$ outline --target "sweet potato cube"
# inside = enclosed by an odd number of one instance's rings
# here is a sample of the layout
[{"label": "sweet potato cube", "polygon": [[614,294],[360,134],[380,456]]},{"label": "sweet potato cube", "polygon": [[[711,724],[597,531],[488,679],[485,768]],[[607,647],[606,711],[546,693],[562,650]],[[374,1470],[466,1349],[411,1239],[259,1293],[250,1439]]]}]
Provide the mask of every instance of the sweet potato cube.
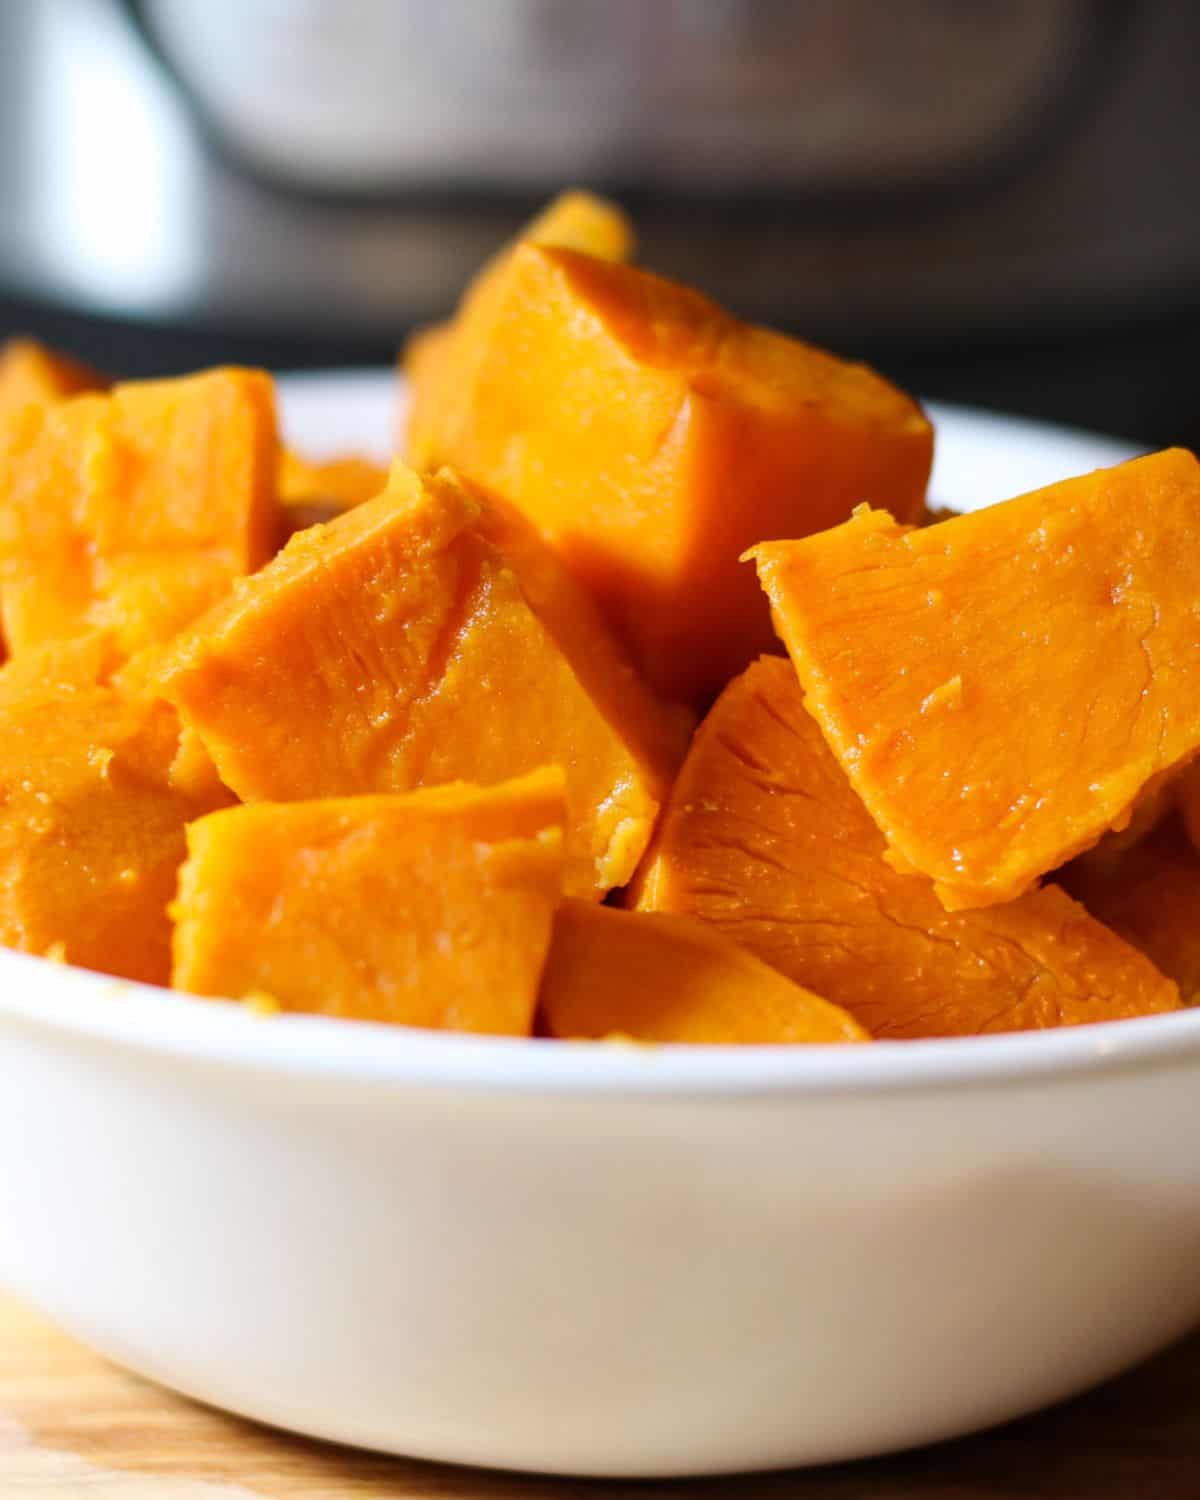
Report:
[{"label": "sweet potato cube", "polygon": [[11,654],[43,642],[110,627],[126,655],[171,635],[227,591],[232,579],[258,567],[273,551],[276,526],[274,483],[276,448],[273,394],[268,376],[230,368],[179,379],[118,385],[109,396],[85,395],[51,406],[26,406],[12,416],[0,434],[0,608]]},{"label": "sweet potato cube", "polygon": [[1103,859],[1096,850],[1069,864],[1057,877],[1065,889],[1094,916],[1144,954],[1177,985],[1185,1005],[1200,1003],[1200,857],[1191,845],[1177,819],[1170,818],[1137,843],[1127,847],[1114,846]]},{"label": "sweet potato cube", "polygon": [[773,332],[744,325],[698,294],[645,272],[566,249],[523,244],[511,253],[501,287],[467,357],[453,359],[454,399],[423,424],[422,440],[408,450],[424,462],[444,462],[525,512],[592,592],[653,686],[665,697],[700,703],[773,642],[769,611],[738,554],[763,538],[802,535],[842,520],[863,499],[890,506],[906,521],[921,511],[932,451],[932,430],[916,404],[873,372]]},{"label": "sweet potato cube", "polygon": [[203,739],[225,782],[245,801],[282,801],[400,791],[457,779],[489,784],[553,763],[567,770],[567,887],[576,894],[600,893],[628,879],[649,838],[657,811],[682,752],[680,725],[651,696],[622,656],[593,607],[525,524],[480,504],[448,474],[423,480],[397,463],[388,492],[325,526],[296,535],[279,556],[185,636],[164,671],[164,690]]},{"label": "sweet potato cube", "polygon": [[564,1038],[600,1038],[615,1034],[643,1041],[693,1043],[829,1043],[870,1040],[867,1033],[846,1011],[819,998],[723,937],[714,927],[687,917],[625,911],[569,900],[558,911],[541,993],[542,1014],[552,1035]]},{"label": "sweet potato cube", "polygon": [[180,728],[175,714],[166,704],[131,701],[106,688],[78,683],[61,691],[31,691],[26,697],[11,690],[0,695],[0,944],[30,953],[59,956],[69,962],[130,979],[165,984],[170,972],[170,928],[167,909],[185,853],[185,823],[229,801],[227,792],[191,796],[171,784]]},{"label": "sweet potato cube", "polygon": [[690,914],[702,918],[790,978],[843,1007],[876,1037],[907,1038],[1020,1030],[1117,1019],[1178,1008],[1177,989],[1148,960],[1091,917],[1060,888],[1049,885],[1007,905],[948,914],[925,877],[898,874],[884,858],[885,843],[805,708],[795,673],[784,659],[765,658],[732,683],[701,725],[668,802],[636,887],[639,909]]},{"label": "sweet potato cube", "polygon": [[8,705],[37,697],[66,699],[75,692],[109,685],[123,661],[112,631],[94,630],[63,640],[50,640],[28,648],[17,658],[7,661],[0,669],[0,712]]},{"label": "sweet potato cube", "polygon": [[278,471],[278,499],[286,511],[320,508],[328,512],[322,519],[327,519],[378,495],[386,485],[389,472],[386,468],[358,455],[350,455],[324,460],[308,460],[288,448],[280,451]]},{"label": "sweet potato cube", "polygon": [[885,513],[867,509],[823,536],[756,547],[757,569],[813,712],[855,789],[886,836],[896,866],[929,875],[948,910],[1005,901],[1127,821],[1142,790],[1200,750],[1200,463],[1183,450],[1172,450],[1078,478],[920,531],[907,530]]},{"label": "sweet potato cube", "polygon": [[472,375],[486,347],[499,310],[503,305],[514,250],[524,242],[566,247],[604,259],[627,261],[634,252],[634,234],[629,220],[618,207],[586,191],[572,190],[559,195],[521,231],[517,238],[490,258],[467,286],[453,320],[421,329],[408,341],[401,361],[408,388],[399,446],[415,468],[430,468],[438,465],[439,432],[445,424],[457,428],[466,417]]},{"label": "sweet potato cube", "polygon": [[0,346],[0,420],[28,404],[57,402],[79,393],[103,388],[106,382],[99,374],[71,358],[57,353],[31,339],[14,338]]},{"label": "sweet potato cube", "polygon": [[234,999],[267,995],[284,1010],[440,1029],[518,1035],[529,1034],[561,886],[563,794],[562,773],[552,768],[488,789],[456,784],[409,793],[237,808],[201,819],[188,829],[189,858],[181,873],[175,932],[173,984],[179,989]]}]

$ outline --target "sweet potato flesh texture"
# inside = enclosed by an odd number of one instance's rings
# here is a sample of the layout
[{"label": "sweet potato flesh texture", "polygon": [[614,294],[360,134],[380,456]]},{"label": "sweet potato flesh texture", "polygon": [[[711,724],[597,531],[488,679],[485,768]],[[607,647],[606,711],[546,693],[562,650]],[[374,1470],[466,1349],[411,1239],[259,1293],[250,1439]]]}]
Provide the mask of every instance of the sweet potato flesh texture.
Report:
[{"label": "sweet potato flesh texture", "polygon": [[56,955],[72,963],[133,980],[166,984],[170,973],[170,927],[167,910],[185,851],[185,824],[230,800],[220,788],[194,796],[171,784],[179,736],[177,716],[166,704],[130,701],[107,688],[79,684],[56,692],[0,693],[0,944],[30,953]]},{"label": "sweet potato flesh texture", "polygon": [[28,648],[18,657],[8,661],[0,668],[0,714],[10,705],[34,697],[57,697],[63,700],[65,713],[70,713],[69,700],[78,691],[108,685],[122,663],[122,657],[112,631],[96,630],[64,640],[49,641]]},{"label": "sweet potato flesh texture", "polygon": [[561,886],[563,791],[561,772],[549,769],[491,789],[453,785],[413,793],[236,808],[201,819],[188,829],[189,858],[182,871],[176,913],[173,984],[183,990],[235,999],[265,995],[285,1010],[448,1030],[515,1035],[529,1034]]},{"label": "sweet potato flesh texture", "polygon": [[1047,886],[1005,906],[946,913],[927,878],[899,875],[884,859],[885,842],[807,712],[795,673],[784,659],[762,659],[729,686],[701,726],[672,793],[637,886],[639,908],[698,915],[784,974],[847,1010],[876,1037],[908,1038],[1012,1031],[1117,1019],[1178,1008],[1178,991],[1144,957],[1096,921],[1057,887]]},{"label": "sweet potato flesh texture", "polygon": [[447,464],[523,510],[597,598],[651,683],[663,696],[696,703],[706,700],[773,640],[768,608],[738,554],[763,538],[802,535],[845,519],[855,504],[869,498],[912,520],[921,508],[932,452],[932,431],[916,404],[871,371],[780,335],[739,323],[698,293],[644,272],[573,251],[525,244],[511,253],[503,290],[467,361],[460,361],[454,398],[428,423],[418,456]]},{"label": "sweet potato flesh texture", "polygon": [[1200,463],[1183,450],[1168,450],[915,532],[869,509],[823,536],[756,547],[759,574],[816,719],[902,867],[931,876],[948,910],[1005,901],[1127,821],[1141,790],[1200,750]]},{"label": "sweet potato flesh texture", "polygon": [[455,780],[492,784],[547,764],[561,764],[567,773],[567,886],[575,894],[601,893],[628,880],[646,844],[681,749],[676,726],[629,669],[600,621],[534,534],[508,547],[502,524],[448,475],[423,480],[397,464],[388,492],[324,527],[297,535],[276,559],[186,635],[165,672],[165,691],[205,742],[224,780],[244,801],[282,801],[398,791]]},{"label": "sweet potato flesh texture", "polygon": [[653,1042],[749,1044],[786,1043],[833,1043],[870,1040],[863,1028],[845,1011],[796,984],[720,934],[714,927],[687,917],[626,911],[569,900],[559,909],[541,991],[542,1014],[552,1035],[563,1038],[601,1038],[612,1035]]},{"label": "sweet potato flesh texture", "polygon": [[1094,852],[1069,864],[1057,877],[1066,890],[1096,918],[1144,954],[1177,985],[1185,1005],[1200,1003],[1200,859],[1177,819],[1170,818],[1134,846],[1113,848],[1104,859]]},{"label": "sweet potato flesh texture", "polygon": [[278,468],[278,499],[287,511],[321,508],[329,514],[323,520],[375,497],[386,487],[388,469],[360,456],[350,455],[324,460],[309,460],[286,448],[280,452]]},{"label": "sweet potato flesh texture", "polygon": [[119,385],[108,396],[86,395],[50,406],[27,406],[13,415],[0,433],[0,606],[9,652],[103,628],[112,629],[126,655],[171,635],[225,593],[233,579],[260,566],[273,550],[277,526],[274,493],[276,442],[272,386],[265,374],[229,369],[178,379]]},{"label": "sweet potato flesh texture", "polygon": [[455,428],[468,419],[466,409],[473,377],[505,300],[515,249],[526,243],[566,247],[606,260],[623,261],[631,259],[635,246],[632,225],[624,213],[613,204],[586,191],[572,190],[558,196],[520,232],[515,241],[490,258],[467,286],[453,320],[421,329],[407,342],[402,363],[409,388],[399,445],[414,468],[432,468],[440,464],[441,430],[446,423]]},{"label": "sweet potato flesh texture", "polygon": [[14,338],[0,346],[0,421],[26,405],[56,402],[86,391],[102,388],[107,383],[96,372],[67,356],[56,353],[32,339]]}]

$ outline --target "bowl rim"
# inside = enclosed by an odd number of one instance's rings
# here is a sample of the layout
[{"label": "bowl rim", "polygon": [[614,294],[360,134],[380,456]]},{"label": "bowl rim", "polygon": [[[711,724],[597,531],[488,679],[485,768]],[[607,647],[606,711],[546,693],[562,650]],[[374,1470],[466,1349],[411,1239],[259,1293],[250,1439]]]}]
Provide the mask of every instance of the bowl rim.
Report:
[{"label": "bowl rim", "polygon": [[262,1015],[236,1002],[212,1000],[120,980],[18,952],[0,952],[0,1029],[95,1043],[130,1051],[283,1076],[347,1080],[368,1084],[511,1093],[677,1097],[862,1095],[1045,1079],[1200,1061],[1200,1009],[1041,1031],[849,1045],[643,1044],[464,1035],[300,1014]]}]

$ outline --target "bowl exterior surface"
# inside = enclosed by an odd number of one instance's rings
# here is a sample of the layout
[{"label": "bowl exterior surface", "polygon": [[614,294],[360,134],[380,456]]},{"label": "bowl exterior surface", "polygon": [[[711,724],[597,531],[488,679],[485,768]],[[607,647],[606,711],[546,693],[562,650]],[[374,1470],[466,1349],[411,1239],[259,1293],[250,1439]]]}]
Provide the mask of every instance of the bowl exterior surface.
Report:
[{"label": "bowl exterior surface", "polygon": [[1150,1353],[1200,1318],[1200,1071],[1192,1060],[1068,1076],[872,1092],[621,1096],[421,1085],[335,1073],[310,1075],[158,1052],[0,1011],[0,1278],[116,1361],[208,1402],[297,1431],[379,1449],[451,1461],[575,1474],[652,1476],[730,1471],[857,1457],[969,1431],[1079,1390]]}]

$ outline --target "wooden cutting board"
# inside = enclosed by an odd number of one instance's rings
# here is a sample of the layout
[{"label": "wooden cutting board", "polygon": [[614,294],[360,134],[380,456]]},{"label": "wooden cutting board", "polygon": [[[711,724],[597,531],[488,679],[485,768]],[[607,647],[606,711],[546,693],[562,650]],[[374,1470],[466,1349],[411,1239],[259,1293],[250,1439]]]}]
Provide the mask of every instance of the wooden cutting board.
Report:
[{"label": "wooden cutting board", "polygon": [[895,1458],[817,1471],[660,1485],[535,1479],[373,1457],[284,1436],[189,1403],[111,1367],[0,1293],[0,1500],[356,1500],[356,1496],[413,1500],[650,1500],[659,1495],[686,1500],[1048,1500],[1193,1500],[1200,1495],[1200,1334],[1138,1371],[1070,1405],[976,1438]]}]

